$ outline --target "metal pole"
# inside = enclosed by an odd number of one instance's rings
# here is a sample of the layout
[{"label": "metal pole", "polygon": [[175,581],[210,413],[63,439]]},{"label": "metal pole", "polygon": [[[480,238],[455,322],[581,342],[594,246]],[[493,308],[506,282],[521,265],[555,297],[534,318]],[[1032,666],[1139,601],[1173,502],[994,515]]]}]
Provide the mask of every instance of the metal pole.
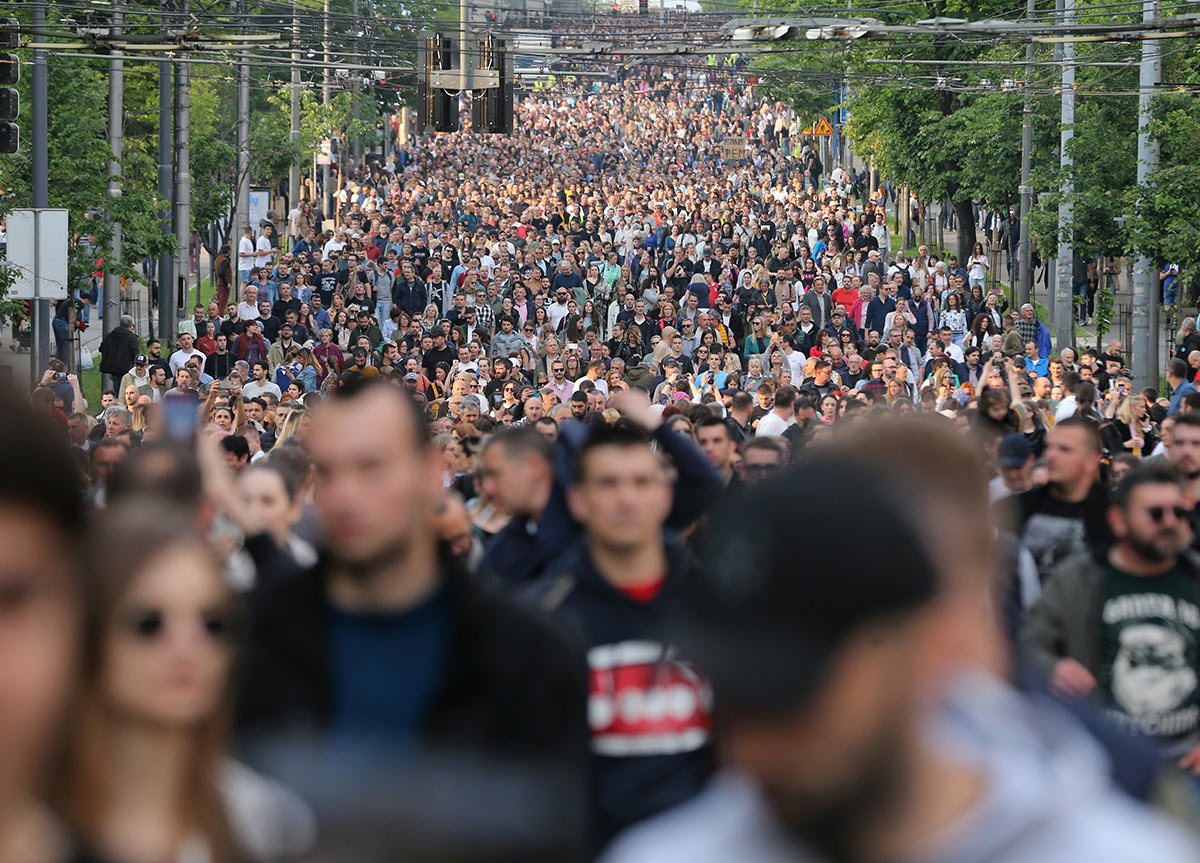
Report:
[{"label": "metal pole", "polygon": [[[468,0],[460,0],[459,4],[460,24],[460,72],[463,77],[464,85],[463,89],[470,90],[472,82],[471,77],[472,66],[471,55],[471,50],[469,42],[470,35],[469,20],[469,7]],[[593,26],[596,21],[593,16]]]},{"label": "metal pole", "polygon": [[[249,128],[249,70],[247,54],[244,50],[238,53],[236,108],[236,155],[235,218],[229,232],[231,249],[234,260],[235,300],[240,299],[241,289],[239,272],[245,264],[238,254],[238,245],[245,229],[249,224],[249,181],[250,159]],[[236,4],[241,32],[246,33],[247,12],[245,0]]]},{"label": "metal pole", "polygon": [[[300,95],[300,72],[299,65],[300,22],[297,10],[296,0],[291,1],[292,16],[292,39],[293,43],[291,77],[290,110],[290,140],[295,147],[300,139],[301,104]],[[298,207],[300,199],[300,163],[294,162],[289,171],[289,207],[294,210]]]},{"label": "metal pole", "polygon": [[[1059,351],[1074,344],[1073,274],[1073,205],[1071,199],[1073,192],[1073,182],[1070,176],[1073,164],[1070,148],[1075,118],[1075,61],[1074,42],[1063,42],[1061,53],[1062,66],[1061,77],[1062,85],[1060,135],[1060,188],[1061,196],[1058,211],[1059,242],[1054,297],[1054,317],[1057,334],[1057,346]],[[1065,26],[1073,26],[1075,22],[1075,0],[1060,0],[1062,15],[1061,23]]]},{"label": "metal pole", "polygon": [[[330,24],[329,20],[330,0],[324,0],[323,9],[323,67],[322,100],[325,105],[329,104],[331,97],[330,62]],[[325,218],[331,220],[335,218],[332,206],[333,196],[331,186],[331,173],[328,162],[322,166],[322,190],[323,204],[322,208]],[[332,128],[327,130],[332,139]],[[332,155],[332,147],[329,154]]]},{"label": "metal pole", "polygon": [[[1018,280],[1017,301],[1018,306],[1028,303],[1031,294],[1032,276],[1029,217],[1032,190],[1030,185],[1032,146],[1032,120],[1033,110],[1031,86],[1033,73],[1034,45],[1030,40],[1026,45],[1021,167],[1019,224],[1020,232],[1018,255],[1019,276]],[[1035,16],[1035,0],[1027,0],[1027,19],[1032,22]]]},{"label": "metal pole", "polygon": [[[48,207],[48,82],[45,49],[33,49],[31,124],[32,128],[32,202],[35,210]],[[41,297],[40,275],[36,266],[39,251],[35,249],[34,297],[31,304],[31,383],[36,387],[50,360],[51,302]],[[35,31],[45,31],[45,0],[35,0],[32,7],[32,23]],[[35,212],[35,244],[38,239],[38,218]],[[72,287],[68,285],[68,298]]]},{"label": "metal pole", "polygon": [[[172,85],[172,61],[159,61],[159,129],[158,152],[158,192],[165,204],[161,217],[164,235],[173,233],[172,210],[171,204],[174,194],[174,167],[172,161],[173,138]],[[163,252],[160,256],[157,270],[158,336],[166,342],[169,338],[174,327],[174,303],[171,298],[174,282],[174,256],[169,252]],[[169,18],[172,0],[163,0],[162,11],[162,31],[165,40],[169,27]]]},{"label": "metal pole", "polygon": [[[1153,262],[1147,256],[1139,255],[1134,264],[1132,324],[1133,343],[1131,351],[1135,384],[1139,388],[1150,386],[1157,388],[1161,371],[1158,360],[1159,318],[1158,311],[1161,295]],[[1150,133],[1150,105],[1158,78],[1159,39],[1146,38],[1142,40],[1138,103],[1137,182],[1142,189],[1146,189],[1158,159],[1158,148]],[[1158,0],[1143,0],[1143,23],[1152,21],[1158,16]]]},{"label": "metal pole", "polygon": [[[123,104],[123,58],[118,48],[113,48],[109,66],[108,135],[110,149],[108,194],[114,199],[122,196]],[[104,313],[105,323],[108,328],[115,327],[121,314],[120,277],[114,270],[114,265],[120,265],[122,252],[122,227],[120,222],[114,219],[111,224],[112,234],[110,255],[104,271],[105,293]],[[112,17],[112,35],[115,40],[120,37],[123,25],[123,10],[118,0],[113,6]]]},{"label": "metal pole", "polygon": [[[355,66],[360,65],[358,46],[360,28],[359,13],[359,0],[352,0],[352,14],[354,19],[355,37],[353,44],[353,62]],[[359,164],[362,155],[361,144],[361,137],[356,126],[355,133],[352,139],[352,150],[355,167]],[[360,104],[358,87],[353,87],[351,91],[353,114],[353,119],[357,122],[360,118]],[[355,75],[362,75],[362,71],[357,71]]]},{"label": "metal pole", "polygon": [[[176,235],[176,281],[178,297],[173,296],[169,299],[186,313],[190,283],[190,241],[191,233],[190,210],[190,69],[186,52],[182,52],[176,71],[176,162],[175,179],[176,195],[174,203]],[[181,0],[181,11],[185,21],[188,0]],[[173,338],[176,333],[172,332],[168,334]]]}]

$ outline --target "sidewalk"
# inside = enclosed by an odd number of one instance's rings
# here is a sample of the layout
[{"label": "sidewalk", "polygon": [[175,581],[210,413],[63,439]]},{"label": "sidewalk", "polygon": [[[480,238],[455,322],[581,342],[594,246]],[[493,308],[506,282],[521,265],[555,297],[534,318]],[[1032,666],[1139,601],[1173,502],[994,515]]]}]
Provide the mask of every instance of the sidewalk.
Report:
[{"label": "sidewalk", "polygon": [[[110,321],[98,317],[96,308],[92,308],[88,328],[80,334],[79,345],[91,352],[95,364],[93,369],[80,372],[81,387],[91,406],[98,405],[100,392],[99,348],[105,334],[118,324],[116,320]],[[8,378],[20,389],[30,389],[32,356],[29,350],[14,351],[11,325],[0,326],[0,379]],[[147,313],[153,314],[154,336],[162,337],[158,330],[157,308],[151,309],[148,287],[140,282],[130,282],[126,288],[127,303],[122,306],[135,316],[135,331],[143,341],[148,337]],[[198,284],[206,301],[210,294],[207,285],[211,262],[207,253],[202,250],[198,262],[200,273],[191,275],[186,310],[178,313],[178,319],[190,318]],[[54,344],[50,349],[50,357],[56,356]]]}]

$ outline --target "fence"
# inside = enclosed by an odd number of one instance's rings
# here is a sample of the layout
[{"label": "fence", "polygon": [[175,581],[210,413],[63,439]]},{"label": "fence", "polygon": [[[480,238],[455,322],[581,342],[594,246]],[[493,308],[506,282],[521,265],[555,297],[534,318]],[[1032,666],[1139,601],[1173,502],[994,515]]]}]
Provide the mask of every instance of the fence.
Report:
[{"label": "fence", "polygon": [[1132,344],[1133,336],[1132,303],[1115,303],[1113,307],[1113,315],[1111,324],[1106,334],[1106,338],[1108,342],[1118,338],[1127,351]]}]

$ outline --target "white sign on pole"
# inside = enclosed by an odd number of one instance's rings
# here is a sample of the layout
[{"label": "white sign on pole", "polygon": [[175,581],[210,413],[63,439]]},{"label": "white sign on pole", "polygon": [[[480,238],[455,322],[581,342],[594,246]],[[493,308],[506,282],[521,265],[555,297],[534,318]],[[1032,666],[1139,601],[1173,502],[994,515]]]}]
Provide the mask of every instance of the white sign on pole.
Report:
[{"label": "white sign on pole", "polygon": [[270,208],[270,191],[265,189],[250,189],[248,193],[249,214],[250,224],[254,227],[256,236],[261,232],[259,226],[261,222],[267,219]]},{"label": "white sign on pole", "polygon": [[[7,215],[7,265],[15,269],[15,280],[8,293],[10,299],[33,299],[36,295],[42,299],[60,300],[68,296],[68,211],[64,208],[44,208],[40,209],[14,209]],[[39,290],[35,291],[35,271]],[[40,259],[35,262],[35,247]]]}]

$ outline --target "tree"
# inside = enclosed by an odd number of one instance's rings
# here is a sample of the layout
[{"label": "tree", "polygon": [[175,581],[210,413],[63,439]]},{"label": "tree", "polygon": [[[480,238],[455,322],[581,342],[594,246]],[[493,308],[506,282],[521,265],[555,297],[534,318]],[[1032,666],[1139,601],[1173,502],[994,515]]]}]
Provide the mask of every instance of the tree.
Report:
[{"label": "tree", "polygon": [[[48,205],[68,209],[72,243],[68,251],[68,278],[71,285],[84,286],[102,259],[105,267],[129,278],[137,271],[132,263],[174,247],[173,239],[163,236],[155,215],[162,205],[152,182],[153,164],[135,140],[123,149],[123,196],[113,199],[107,192],[110,152],[107,140],[107,77],[92,60],[62,57],[47,65],[49,113],[48,122]],[[27,207],[32,204],[32,172],[30,112],[22,111],[19,121],[22,147],[17,155],[0,158],[0,186],[5,190],[4,209]],[[120,264],[112,260],[110,218],[122,222],[123,252]],[[22,104],[29,104],[30,76],[24,76],[19,84]]]},{"label": "tree", "polygon": [[1184,284],[1194,293],[1200,284],[1200,214],[1195,205],[1200,198],[1200,110],[1191,96],[1170,95],[1154,99],[1151,131],[1160,147],[1160,162],[1146,187],[1133,189],[1128,198],[1131,211],[1129,227],[1129,247],[1131,252],[1144,254],[1157,265],[1172,262],[1179,265]]}]

